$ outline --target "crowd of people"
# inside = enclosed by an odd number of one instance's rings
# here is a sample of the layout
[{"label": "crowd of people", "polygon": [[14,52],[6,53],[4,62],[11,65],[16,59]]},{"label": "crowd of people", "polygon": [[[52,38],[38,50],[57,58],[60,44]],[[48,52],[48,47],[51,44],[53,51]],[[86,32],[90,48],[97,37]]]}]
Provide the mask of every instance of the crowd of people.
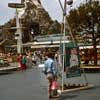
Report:
[{"label": "crowd of people", "polygon": [[[17,62],[18,60],[18,65],[22,71],[23,70],[24,70],[28,68],[32,68],[34,62],[33,62],[32,58],[32,54],[29,52],[30,53],[26,53],[18,54]],[[35,64],[36,64],[36,63],[35,62]]]},{"label": "crowd of people", "polygon": [[[35,52],[30,52],[22,53],[17,55],[17,60],[21,69],[31,68],[33,65],[37,65],[38,67],[39,64],[43,64],[45,62],[47,55],[47,53],[50,51],[42,51],[44,52],[38,51],[33,51]],[[53,53],[55,52],[51,52],[55,55],[57,55]]]}]

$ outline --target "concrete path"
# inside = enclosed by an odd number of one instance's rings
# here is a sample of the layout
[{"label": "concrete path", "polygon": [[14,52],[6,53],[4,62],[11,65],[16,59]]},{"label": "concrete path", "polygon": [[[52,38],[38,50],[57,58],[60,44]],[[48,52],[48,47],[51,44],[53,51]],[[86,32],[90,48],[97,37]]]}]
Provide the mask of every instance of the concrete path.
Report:
[{"label": "concrete path", "polygon": [[[43,75],[39,72],[42,72],[37,68],[32,68],[34,69],[29,69],[25,71],[16,71],[12,73],[5,75],[1,75],[0,78],[0,100],[48,100],[47,93],[47,82],[44,77],[45,76],[40,76]],[[96,74],[87,74],[88,79],[89,83],[93,83],[92,84],[96,85],[94,88],[86,90],[76,91],[68,93],[63,93],[61,97],[57,99],[53,99],[56,100],[100,100],[100,73]],[[70,79],[66,80],[68,81],[70,80],[71,82],[74,81],[74,82],[79,80],[71,80]]]}]

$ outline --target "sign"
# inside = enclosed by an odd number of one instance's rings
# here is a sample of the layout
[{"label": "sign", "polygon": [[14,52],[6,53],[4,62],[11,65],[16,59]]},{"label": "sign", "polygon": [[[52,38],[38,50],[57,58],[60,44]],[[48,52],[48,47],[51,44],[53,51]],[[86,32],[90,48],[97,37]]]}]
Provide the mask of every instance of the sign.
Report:
[{"label": "sign", "polygon": [[[59,41],[63,40],[62,36],[63,38],[63,34],[53,34],[51,35],[46,35],[40,36],[36,36],[33,38],[39,42],[43,42],[46,41],[44,42],[49,41]],[[67,40],[71,37],[69,36],[65,36],[64,40],[68,41]]]},{"label": "sign", "polygon": [[21,3],[8,3],[8,7],[15,8],[21,8],[25,7],[25,5]]},{"label": "sign", "polygon": [[[81,76],[80,67],[80,59],[79,52],[79,48],[76,44],[75,46],[75,43],[69,42],[71,43],[65,43],[65,57],[64,61],[65,59],[64,64],[64,69],[66,73],[66,77],[68,78]],[[63,52],[63,44],[61,44],[61,51],[63,54],[62,50]],[[62,58],[63,60],[63,55]]]},{"label": "sign", "polygon": [[65,57],[66,61],[65,66],[66,64],[66,76],[67,78],[80,76],[81,75],[80,70],[80,61],[79,52],[79,48],[77,47],[67,47],[65,48],[66,56]]}]

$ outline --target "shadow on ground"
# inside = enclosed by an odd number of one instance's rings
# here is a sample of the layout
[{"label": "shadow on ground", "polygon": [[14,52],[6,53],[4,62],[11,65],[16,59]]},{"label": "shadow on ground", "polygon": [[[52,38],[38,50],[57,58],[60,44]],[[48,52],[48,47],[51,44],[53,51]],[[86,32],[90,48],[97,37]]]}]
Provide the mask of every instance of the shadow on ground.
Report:
[{"label": "shadow on ground", "polygon": [[76,98],[78,96],[76,95],[68,95],[64,94],[62,95],[58,98],[52,99],[53,100],[65,100],[73,98]]}]

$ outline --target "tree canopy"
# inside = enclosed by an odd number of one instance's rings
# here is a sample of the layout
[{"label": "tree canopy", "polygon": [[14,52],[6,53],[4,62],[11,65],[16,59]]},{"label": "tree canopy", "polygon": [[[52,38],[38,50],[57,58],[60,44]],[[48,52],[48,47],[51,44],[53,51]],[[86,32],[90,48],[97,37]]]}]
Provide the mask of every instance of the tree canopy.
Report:
[{"label": "tree canopy", "polygon": [[[81,6],[76,9],[72,9],[67,17],[68,22],[71,29],[72,33],[74,37],[77,42],[80,42],[79,40],[80,40],[79,38],[81,38],[82,41],[81,42],[84,42],[85,44],[88,43],[92,43],[92,44],[94,48],[94,54],[91,55],[94,55],[94,64],[97,65],[97,50],[96,45],[100,43],[97,41],[100,41],[100,5],[99,1],[92,1],[90,5],[90,2],[86,3],[87,4],[82,4]],[[77,36],[78,36],[80,37],[77,38]]]},{"label": "tree canopy", "polygon": [[100,37],[99,35],[100,29],[100,5],[98,1],[94,1],[96,2],[92,2],[91,6],[89,3],[81,5],[80,7],[76,9],[72,9],[69,14],[67,18],[68,18],[68,21],[70,26],[72,30],[73,35],[78,34],[83,36],[87,36],[87,37],[92,35],[92,38],[96,38]]}]

